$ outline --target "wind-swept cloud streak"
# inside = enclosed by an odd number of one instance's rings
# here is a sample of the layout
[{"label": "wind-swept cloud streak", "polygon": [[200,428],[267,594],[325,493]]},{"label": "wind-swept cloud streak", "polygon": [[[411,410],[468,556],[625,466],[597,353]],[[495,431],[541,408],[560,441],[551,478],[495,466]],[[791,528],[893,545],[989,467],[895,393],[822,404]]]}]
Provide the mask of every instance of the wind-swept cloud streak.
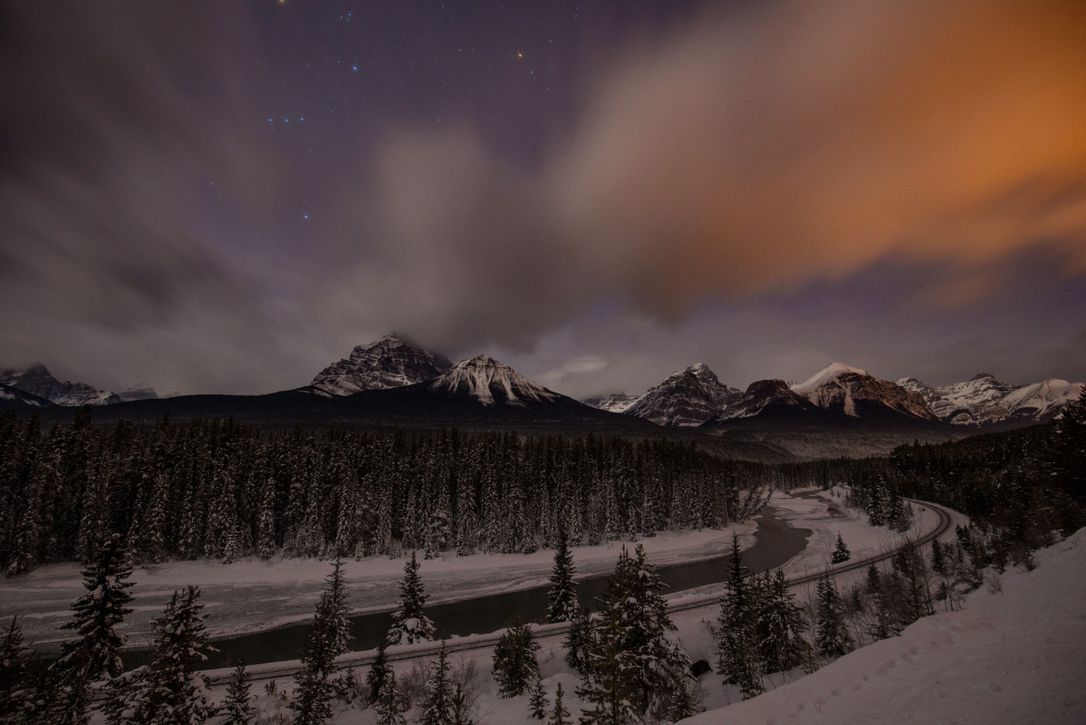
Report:
[{"label": "wind-swept cloud streak", "polygon": [[[440,82],[409,86],[410,61],[377,76],[365,91],[312,92],[326,106],[322,138],[270,113],[316,86],[328,69],[287,80],[320,62],[351,80],[370,72],[328,57],[331,33],[315,32],[295,49],[269,30],[286,27],[243,5],[168,6],[133,4],[131,13],[106,14],[88,5],[55,18],[30,6],[6,8],[5,64],[15,69],[0,112],[6,154],[0,172],[0,307],[26,311],[0,322],[0,339],[10,357],[65,357],[75,345],[86,362],[61,363],[103,375],[102,385],[147,378],[168,389],[258,390],[303,383],[317,368],[358,342],[395,328],[455,355],[487,345],[523,353],[603,308],[625,310],[614,318],[678,330],[716,304],[735,313],[767,299],[817,299],[811,291],[898,269],[901,283],[868,290],[855,304],[893,312],[903,340],[922,346],[929,317],[975,308],[1001,295],[1026,295],[1039,275],[1022,278],[1017,259],[1044,260],[1053,279],[1086,275],[1086,73],[1086,5],[1070,2],[1009,0],[920,3],[878,1],[734,3],[614,41],[619,50],[578,71],[582,90],[548,132],[522,145],[539,150],[526,160],[495,141],[494,105],[460,107],[435,124],[426,102]],[[479,60],[495,79],[519,79],[512,69]],[[551,359],[561,376],[606,375],[606,368],[573,373]],[[507,83],[510,106],[526,99]],[[596,353],[591,349],[570,349],[567,360]],[[158,364],[160,379],[139,371]]]}]

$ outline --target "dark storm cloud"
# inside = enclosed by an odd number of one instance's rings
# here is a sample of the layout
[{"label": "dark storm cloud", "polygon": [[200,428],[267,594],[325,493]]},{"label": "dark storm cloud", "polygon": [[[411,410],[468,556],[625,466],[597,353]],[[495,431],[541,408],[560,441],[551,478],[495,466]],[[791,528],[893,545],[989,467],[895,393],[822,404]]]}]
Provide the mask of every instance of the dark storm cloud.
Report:
[{"label": "dark storm cloud", "polygon": [[[580,392],[642,386],[660,373],[707,355],[734,385],[762,375],[792,376],[833,356],[875,368],[862,352],[884,338],[900,356],[932,348],[931,330],[940,329],[945,375],[973,365],[954,341],[975,338],[977,306],[1033,299],[1043,278],[1060,286],[1086,273],[1086,52],[1082,4],[1016,1],[921,4],[884,1],[865,3],[757,3],[694,15],[661,31],[610,38],[590,73],[583,68],[555,120],[533,124],[524,108],[550,109],[500,35],[478,64],[488,83],[471,88],[472,103],[436,119],[432,107],[446,76],[411,70],[446,63],[419,50],[451,37],[440,22],[407,43],[400,57],[374,58],[371,65],[389,68],[379,84],[331,94],[337,136],[316,150],[281,119],[328,76],[291,80],[311,62],[350,76],[352,45],[341,59],[330,51],[338,29],[304,41],[293,15],[270,21],[272,5],[145,3],[71,6],[6,4],[0,61],[8,68],[0,113],[5,156],[0,174],[0,305],[18,311],[0,323],[4,362],[38,357],[105,386],[146,379],[165,389],[254,391],[297,384],[356,343],[396,328],[455,355],[486,346],[517,356],[558,387]],[[1056,335],[1052,350],[1081,329],[1050,306],[1015,319],[1018,333]],[[1036,251],[1045,273],[1025,275],[1015,260]],[[826,287],[852,291],[836,303],[819,295]]]}]

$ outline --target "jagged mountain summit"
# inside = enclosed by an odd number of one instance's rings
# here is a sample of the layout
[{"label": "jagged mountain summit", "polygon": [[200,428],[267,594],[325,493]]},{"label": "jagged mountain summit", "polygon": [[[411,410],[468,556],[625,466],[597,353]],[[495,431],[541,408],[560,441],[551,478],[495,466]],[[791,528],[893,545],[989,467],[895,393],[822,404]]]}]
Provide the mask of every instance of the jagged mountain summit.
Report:
[{"label": "jagged mountain summit", "polygon": [[642,397],[625,393],[611,393],[611,394],[588,397],[580,400],[585,404],[598,409],[614,413],[624,413],[635,403]]},{"label": "jagged mountain summit", "polygon": [[819,410],[809,399],[793,391],[789,384],[779,379],[768,379],[753,382],[727,409],[720,412],[709,424],[746,419],[758,418],[767,421],[790,420],[816,417]]},{"label": "jagged mountain summit", "polygon": [[25,369],[11,369],[0,371],[0,383],[49,401],[58,406],[72,407],[108,405],[121,402],[121,398],[114,393],[97,389],[87,383],[60,381],[54,377],[42,363],[36,363]]},{"label": "jagged mountain summit", "polygon": [[806,398],[818,407],[856,418],[878,416],[897,415],[914,418],[920,421],[935,422],[937,418],[928,407],[923,397],[895,383],[874,377],[864,370],[835,361],[802,383],[792,386],[792,391]]},{"label": "jagged mountain summit", "polygon": [[961,426],[987,426],[1008,424],[1025,424],[1050,420],[1055,417],[1066,403],[1078,397],[1084,384],[1053,378],[1030,384],[1018,385],[1003,383],[989,373],[980,373],[967,381],[933,387],[913,377],[901,378],[897,384],[922,396],[933,413],[942,421]]},{"label": "jagged mountain summit", "polygon": [[651,421],[659,425],[688,426],[700,425],[714,417],[742,396],[742,392],[721,383],[711,369],[702,362],[669,375],[664,381],[650,389],[627,408],[625,413]]},{"label": "jagged mountain summit", "polygon": [[551,402],[558,399],[560,395],[527,379],[508,366],[482,354],[458,363],[449,370],[425,385],[433,393],[449,396],[468,397],[485,406],[502,405],[523,406],[533,404]]},{"label": "jagged mountain summit", "polygon": [[326,396],[345,396],[368,390],[381,390],[411,385],[432,380],[451,368],[453,364],[442,355],[429,351],[402,337],[390,333],[374,343],[355,347],[348,358],[339,360],[318,373],[309,387],[309,391]]}]

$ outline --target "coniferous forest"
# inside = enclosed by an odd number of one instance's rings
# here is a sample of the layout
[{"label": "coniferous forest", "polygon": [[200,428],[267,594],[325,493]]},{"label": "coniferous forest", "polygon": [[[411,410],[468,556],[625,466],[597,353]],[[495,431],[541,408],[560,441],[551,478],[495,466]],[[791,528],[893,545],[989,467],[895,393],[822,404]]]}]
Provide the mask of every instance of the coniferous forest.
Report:
[{"label": "coniferous forest", "polygon": [[321,429],[276,430],[248,427],[224,420],[142,426],[124,422],[111,426],[93,425],[87,416],[44,430],[37,421],[8,414],[0,419],[0,561],[10,576],[50,561],[89,561],[112,533],[120,534],[137,562],[208,557],[229,562],[246,555],[330,556],[359,557],[416,550],[428,557],[443,552],[528,552],[556,543],[561,521],[572,543],[593,543],[661,530],[719,526],[747,515],[764,472],[756,466],[721,460],[687,445],[606,438],[523,437],[514,434]]}]

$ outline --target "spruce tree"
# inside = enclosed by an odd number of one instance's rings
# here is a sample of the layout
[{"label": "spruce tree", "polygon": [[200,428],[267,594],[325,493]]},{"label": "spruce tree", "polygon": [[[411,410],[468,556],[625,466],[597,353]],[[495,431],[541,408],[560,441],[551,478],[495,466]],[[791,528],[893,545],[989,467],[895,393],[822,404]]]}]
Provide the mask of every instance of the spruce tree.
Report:
[{"label": "spruce tree", "polygon": [[839,532],[836,541],[835,548],[831,556],[831,563],[836,564],[848,561],[852,557]]},{"label": "spruce tree", "polygon": [[562,528],[559,533],[548,593],[548,599],[547,622],[573,621],[579,608],[574,581],[575,570],[571,551],[569,547],[566,529]]},{"label": "spruce tree", "polygon": [[77,673],[80,678],[93,681],[103,676],[115,676],[124,670],[120,652],[127,637],[117,629],[125,615],[132,611],[125,606],[132,600],[128,590],[133,586],[128,580],[132,572],[120,535],[114,534],[108,538],[94,563],[83,569],[83,584],[87,592],[72,603],[73,620],[64,624],[63,628],[77,631],[78,638],[64,644],[60,658],[53,665],[61,673]]},{"label": "spruce tree", "polygon": [[573,619],[565,641],[567,651],[566,660],[570,667],[581,675],[588,674],[589,655],[592,646],[594,625],[591,615],[587,609],[579,608]]},{"label": "spruce tree", "polygon": [[448,725],[452,716],[452,687],[446,642],[442,640],[437,659],[432,665],[426,685],[426,692],[423,704],[423,712],[420,721],[420,725]]},{"label": "spruce tree", "polygon": [[546,693],[541,676],[537,670],[534,682],[530,689],[530,699],[529,704],[531,716],[536,719],[541,720],[545,718],[548,705]]},{"label": "spruce tree", "polygon": [[756,630],[757,614],[749,572],[743,564],[737,535],[733,535],[732,549],[725,595],[721,599],[718,620],[718,673],[724,675],[724,683],[738,686],[744,699],[757,695],[764,691],[760,674],[762,666],[759,655]]},{"label": "spruce tree", "polygon": [[846,627],[842,604],[834,583],[827,575],[819,579],[816,591],[818,603],[816,643],[818,654],[823,657],[836,658],[846,654],[853,646]]},{"label": "spruce tree", "polygon": [[174,592],[163,613],[154,623],[153,660],[148,670],[133,678],[125,706],[127,722],[138,723],[202,723],[210,717],[212,709],[205,696],[206,687],[202,677],[196,671],[196,667],[215,649],[208,644],[208,637],[200,614],[199,589],[190,585],[185,590]]},{"label": "spruce tree", "polygon": [[547,721],[547,725],[572,725],[569,719],[570,713],[565,707],[563,703],[563,691],[561,683],[558,683],[556,688],[554,705],[551,711],[549,719]]},{"label": "spruce tree", "polygon": [[947,574],[947,566],[944,554],[943,547],[937,539],[931,542],[931,569],[938,574],[943,575]]},{"label": "spruce tree", "polygon": [[808,645],[802,634],[804,626],[802,608],[795,603],[793,595],[789,591],[782,570],[778,569],[772,578],[768,578],[765,594],[758,609],[758,631],[761,635],[759,646],[764,671],[769,674],[790,670],[801,665],[805,658]]},{"label": "spruce tree", "polygon": [[0,641],[0,722],[18,722],[26,715],[32,695],[32,687],[27,678],[27,664],[32,653],[23,643],[23,635],[16,617],[12,617],[10,624]]},{"label": "spruce tree", "polygon": [[235,668],[234,677],[229,684],[222,714],[224,718],[223,723],[229,725],[245,725],[253,720],[256,713],[251,701],[250,689],[251,679],[243,663],[239,663]]},{"label": "spruce tree", "polygon": [[406,725],[404,714],[409,708],[397,686],[394,671],[390,670],[382,685],[380,692],[374,703],[374,708],[377,718],[377,725]]},{"label": "spruce tree", "polygon": [[518,622],[506,630],[499,639],[494,650],[492,673],[498,684],[501,696],[507,698],[522,695],[528,691],[539,671],[535,653],[540,649],[528,624]]},{"label": "spruce tree", "polygon": [[637,545],[633,558],[629,559],[627,596],[622,606],[622,615],[626,630],[626,649],[634,654],[637,665],[634,675],[635,704],[641,712],[658,719],[666,716],[671,698],[686,684],[690,664],[685,654],[667,635],[675,628],[668,615],[666,602],[662,595],[665,586],[647,560],[643,546]]},{"label": "spruce tree", "polygon": [[386,637],[389,645],[404,644],[411,644],[422,641],[430,641],[434,640],[435,628],[433,623],[424,613],[424,606],[427,598],[419,573],[420,566],[413,550],[409,559],[405,564],[403,581],[400,586],[400,597],[399,604],[392,616],[392,622]]},{"label": "spruce tree", "polygon": [[297,725],[316,725],[324,722],[330,717],[334,688],[330,678],[334,670],[334,659],[349,650],[350,632],[347,616],[347,593],[342,570],[342,561],[337,558],[317,606],[313,622],[301,660],[301,669],[296,679],[296,692],[290,708],[295,712],[294,721]]},{"label": "spruce tree", "polygon": [[382,641],[378,648],[373,662],[367,675],[366,684],[368,700],[371,704],[377,702],[386,680],[393,672],[388,662],[387,653],[387,645]]}]

